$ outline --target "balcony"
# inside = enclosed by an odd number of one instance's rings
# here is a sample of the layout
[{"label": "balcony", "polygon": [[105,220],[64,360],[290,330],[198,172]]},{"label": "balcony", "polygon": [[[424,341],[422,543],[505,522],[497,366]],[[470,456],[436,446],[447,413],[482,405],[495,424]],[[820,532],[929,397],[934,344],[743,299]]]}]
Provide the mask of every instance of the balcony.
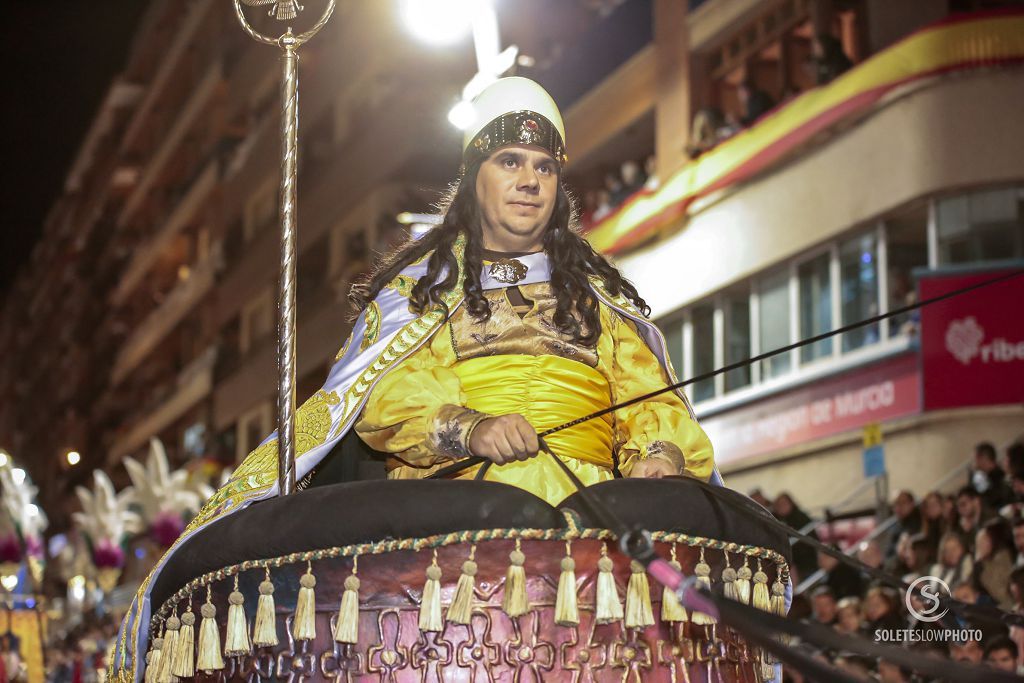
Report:
[{"label": "balcony", "polygon": [[111,305],[118,306],[123,304],[131,292],[135,289],[166,247],[189,223],[206,198],[218,183],[220,165],[219,156],[214,154],[195,180],[190,185],[148,242],[135,251],[117,287],[111,295]]},{"label": "balcony", "polygon": [[[338,301],[333,291],[333,284],[327,281],[320,289],[321,295],[315,298],[320,305],[299,310],[297,325],[297,348],[296,375],[299,380],[329,362],[343,343],[351,326],[348,303]],[[264,398],[275,395],[278,382],[276,363],[276,335],[274,335],[242,360],[239,370],[216,387],[213,398],[214,427],[217,431],[227,428],[243,413]],[[299,396],[299,402],[307,397]]]},{"label": "balcony", "polygon": [[149,438],[157,434],[178,419],[199,402],[209,395],[213,387],[213,370],[217,355],[217,347],[210,347],[182,370],[164,400],[159,401],[114,442],[109,451],[108,458],[108,465],[113,465],[123,458],[145,445]]},{"label": "balcony", "polygon": [[134,330],[116,357],[111,375],[111,383],[116,386],[159,344],[212,288],[216,269],[216,258],[212,257],[194,267],[187,278],[177,284],[164,301],[143,320]]},{"label": "balcony", "polygon": [[139,181],[127,199],[117,221],[118,227],[124,227],[133,217],[155,185],[162,171],[180,145],[200,114],[204,112],[210,101],[217,92],[223,78],[221,61],[217,60],[211,65],[185,105],[175,123],[153,155],[146,162]]},{"label": "balcony", "polygon": [[146,94],[131,120],[121,141],[121,150],[127,150],[131,148],[139,134],[144,128],[157,101],[176,70],[207,14],[208,9],[214,4],[212,0],[198,0],[187,9],[188,15],[183,21],[171,45],[162,56],[159,69],[147,87]]}]

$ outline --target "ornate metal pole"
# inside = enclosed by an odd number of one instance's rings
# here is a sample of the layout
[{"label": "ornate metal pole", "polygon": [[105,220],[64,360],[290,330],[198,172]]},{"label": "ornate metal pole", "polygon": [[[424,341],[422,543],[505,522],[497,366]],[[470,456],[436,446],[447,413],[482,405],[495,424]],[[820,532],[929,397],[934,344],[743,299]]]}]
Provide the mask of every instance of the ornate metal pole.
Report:
[{"label": "ornate metal pole", "polygon": [[294,492],[296,484],[295,459],[295,352],[296,206],[298,103],[298,48],[315,35],[329,20],[335,8],[335,0],[329,0],[323,14],[314,26],[306,32],[296,35],[289,26],[279,38],[273,39],[258,32],[248,23],[241,5],[256,6],[273,5],[268,13],[281,21],[293,20],[302,9],[296,0],[234,0],[236,15],[246,33],[258,42],[279,47],[282,52],[282,112],[281,127],[282,149],[280,194],[281,250],[281,272],[278,303],[278,367],[279,371],[278,424],[279,495],[288,495]]}]

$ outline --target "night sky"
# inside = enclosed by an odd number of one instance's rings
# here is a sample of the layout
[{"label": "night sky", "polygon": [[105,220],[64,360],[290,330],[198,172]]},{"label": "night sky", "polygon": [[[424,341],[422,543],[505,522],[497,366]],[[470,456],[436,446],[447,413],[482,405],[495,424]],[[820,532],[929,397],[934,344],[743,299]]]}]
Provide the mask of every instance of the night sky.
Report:
[{"label": "night sky", "polygon": [[123,67],[134,28],[149,0],[3,0],[5,35],[0,47],[5,72],[4,105],[0,110],[0,129],[3,137],[4,181],[0,184],[4,221],[0,231],[0,299],[39,236],[44,216],[60,193],[65,177],[111,80]]}]

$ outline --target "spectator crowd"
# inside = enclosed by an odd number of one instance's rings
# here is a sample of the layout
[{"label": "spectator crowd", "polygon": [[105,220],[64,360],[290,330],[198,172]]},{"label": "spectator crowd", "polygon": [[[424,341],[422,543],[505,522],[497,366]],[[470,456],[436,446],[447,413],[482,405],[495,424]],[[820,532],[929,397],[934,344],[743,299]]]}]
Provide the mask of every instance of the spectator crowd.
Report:
[{"label": "spectator crowd", "polygon": [[[899,491],[892,503],[894,525],[886,534],[860,542],[852,549],[860,562],[902,579],[908,585],[921,578],[940,594],[939,580],[947,586],[953,598],[972,605],[986,605],[1024,615],[1024,441],[1008,446],[1001,461],[994,446],[987,442],[976,445],[966,481],[953,495],[932,491],[919,500],[908,490]],[[871,581],[855,568],[799,542],[793,548],[794,585],[814,575],[818,577],[811,587],[794,597],[789,616],[871,640],[885,639],[879,632],[942,630],[978,633],[981,638],[947,642],[922,633],[903,645],[930,655],[1024,674],[1024,629],[993,622],[965,622],[951,612],[936,623],[917,619],[908,607],[905,593]],[[889,683],[929,682],[937,679],[922,678],[905,669],[884,661],[874,661],[844,652],[823,653],[837,666],[861,678]],[[758,489],[749,495],[773,512],[776,517],[799,531],[812,521],[786,492],[769,501]],[[910,604],[920,614],[929,610],[919,597],[913,597]],[[804,680],[797,672],[785,671],[784,680],[796,683]]]}]

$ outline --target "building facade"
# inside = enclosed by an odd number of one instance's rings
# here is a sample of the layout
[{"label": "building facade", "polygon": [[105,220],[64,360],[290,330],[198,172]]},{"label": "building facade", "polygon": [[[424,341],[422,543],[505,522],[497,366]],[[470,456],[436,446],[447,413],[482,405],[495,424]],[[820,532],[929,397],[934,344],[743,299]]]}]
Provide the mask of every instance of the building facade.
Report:
[{"label": "building facade", "polygon": [[[592,243],[613,256],[651,304],[680,375],[691,377],[912,302],[929,280],[938,293],[983,270],[1024,258],[1024,144],[1014,112],[1024,111],[1024,51],[1013,36],[1022,19],[1009,2],[848,0],[582,0],[498,8],[503,37],[529,57],[516,68],[546,85],[564,108],[570,157],[567,173]],[[0,444],[25,461],[57,511],[92,467],[124,480],[121,458],[144,454],[149,437],[160,436],[177,462],[204,471],[234,464],[274,428],[279,76],[276,51],[248,40],[224,3],[153,1],[127,63],[98,112],[40,242],[3,305],[0,333]],[[1024,430],[1021,388],[992,400],[983,385],[958,403],[928,380],[950,370],[925,356],[935,335],[979,336],[964,320],[973,315],[984,336],[963,354],[1019,379],[1024,328],[999,328],[1005,311],[986,305],[987,316],[958,309],[935,322],[911,313],[697,383],[688,391],[716,446],[723,474],[736,489],[788,490],[811,506],[824,505],[863,480],[860,439],[863,426],[881,422],[893,484],[922,492],[984,439],[1003,446]],[[301,53],[298,303],[298,400],[317,389],[350,327],[347,288],[405,235],[398,213],[428,210],[458,167],[458,135],[443,116],[473,72],[469,46],[438,51],[406,37],[394,2],[340,3],[337,16]],[[849,64],[821,59],[824,43],[839,47]],[[83,453],[83,464],[69,471],[62,455],[71,448]],[[379,476],[370,463],[353,476]]]}]

